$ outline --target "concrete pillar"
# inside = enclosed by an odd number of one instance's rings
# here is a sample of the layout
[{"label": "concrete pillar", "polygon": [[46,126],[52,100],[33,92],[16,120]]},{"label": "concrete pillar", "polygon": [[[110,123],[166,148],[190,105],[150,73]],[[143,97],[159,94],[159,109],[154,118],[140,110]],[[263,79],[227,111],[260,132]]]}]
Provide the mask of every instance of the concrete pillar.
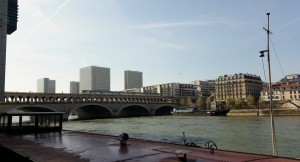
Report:
[{"label": "concrete pillar", "polygon": [[6,0],[0,0],[0,102],[4,102],[5,83],[5,73],[6,55],[6,51],[7,27],[7,13],[8,1]]}]

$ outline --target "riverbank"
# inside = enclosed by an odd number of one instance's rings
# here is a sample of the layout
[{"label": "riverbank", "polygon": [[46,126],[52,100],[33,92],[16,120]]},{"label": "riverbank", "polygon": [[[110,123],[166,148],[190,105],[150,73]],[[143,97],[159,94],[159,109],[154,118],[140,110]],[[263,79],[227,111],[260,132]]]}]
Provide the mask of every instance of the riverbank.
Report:
[{"label": "riverbank", "polygon": [[[229,113],[226,114],[229,116],[269,116],[270,114],[270,110],[268,109],[231,109]],[[300,109],[274,109],[273,111],[275,116],[300,116]]]},{"label": "riverbank", "polygon": [[[70,131],[64,131],[60,132],[19,135],[13,135],[0,133],[0,145],[8,149],[13,151],[19,155],[26,157],[32,161],[53,161],[57,162],[80,161],[89,161],[93,162],[104,161],[146,161],[150,162],[154,161],[169,162],[174,162],[179,161],[178,156],[182,157],[184,151],[186,154],[187,161],[229,161],[233,162],[261,160],[273,162],[285,161],[288,162],[299,161],[296,159],[270,156],[268,155],[254,154],[238,152],[222,150],[214,150],[212,154],[212,150],[201,147],[195,147],[183,145],[136,139],[130,138],[127,146],[121,146],[117,138],[118,137],[105,135]],[[6,156],[2,151],[1,153],[1,159]]]}]

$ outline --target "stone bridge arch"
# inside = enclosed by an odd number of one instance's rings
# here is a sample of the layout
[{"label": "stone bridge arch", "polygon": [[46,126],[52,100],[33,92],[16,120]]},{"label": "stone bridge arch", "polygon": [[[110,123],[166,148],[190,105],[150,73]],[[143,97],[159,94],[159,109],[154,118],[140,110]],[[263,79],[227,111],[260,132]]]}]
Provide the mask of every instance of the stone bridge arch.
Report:
[{"label": "stone bridge arch", "polygon": [[106,118],[112,118],[113,116],[113,112],[110,108],[105,106],[102,104],[86,103],[73,108],[69,113],[68,116],[73,112],[74,112],[78,115],[78,119],[89,119]]},{"label": "stone bridge arch", "polygon": [[175,107],[174,105],[162,105],[158,106],[155,110],[154,115],[171,115],[171,110],[172,112]]},{"label": "stone bridge arch", "polygon": [[138,104],[129,104],[131,105],[127,105],[122,107],[118,110],[117,115],[119,117],[134,117],[145,116],[149,116],[151,115],[151,111],[145,106]]}]

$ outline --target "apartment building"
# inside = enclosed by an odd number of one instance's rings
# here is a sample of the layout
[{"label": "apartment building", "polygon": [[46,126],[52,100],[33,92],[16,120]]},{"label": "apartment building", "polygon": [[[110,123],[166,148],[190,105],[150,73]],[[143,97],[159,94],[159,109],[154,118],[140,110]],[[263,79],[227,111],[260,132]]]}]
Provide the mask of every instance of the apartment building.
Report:
[{"label": "apartment building", "polygon": [[282,83],[298,83],[296,82],[300,83],[300,74],[290,74],[286,76],[279,81]]},{"label": "apartment building", "polygon": [[159,96],[166,96],[183,97],[192,97],[192,98],[196,97],[197,91],[196,85],[190,84],[172,83],[165,83],[167,84],[162,84],[151,86],[142,87],[142,93],[157,93],[161,95]]},{"label": "apartment building", "polygon": [[215,91],[215,80],[206,80],[208,81],[194,80],[196,81],[192,81],[191,84],[195,85],[197,90],[197,96],[206,97],[208,97],[212,95]]},{"label": "apartment building", "polygon": [[216,95],[216,99],[218,100],[225,101],[227,96],[231,97],[233,99],[239,98],[246,99],[248,95],[249,96],[253,96],[257,101],[259,97],[261,89],[262,89],[262,81],[260,77],[252,74],[248,74],[238,73],[240,74],[229,75],[219,76],[215,81]]},{"label": "apartment building", "polygon": [[[286,82],[288,83],[280,83],[272,84],[272,98],[274,101],[291,100],[291,101],[300,100],[300,84],[298,83],[290,83]],[[269,101],[270,99],[269,92],[269,88],[266,84],[266,86],[263,86],[263,88],[260,94],[261,94],[261,98],[265,101]]]}]

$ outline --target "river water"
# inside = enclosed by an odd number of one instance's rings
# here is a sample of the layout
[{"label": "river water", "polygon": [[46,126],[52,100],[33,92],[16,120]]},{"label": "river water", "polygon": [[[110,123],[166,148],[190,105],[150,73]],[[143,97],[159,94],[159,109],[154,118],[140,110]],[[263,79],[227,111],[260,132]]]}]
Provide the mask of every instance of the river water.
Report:
[{"label": "river water", "polygon": [[[123,132],[127,132],[131,138],[135,138],[173,143],[183,143],[183,137],[182,132],[185,132],[187,142],[192,142],[203,147],[207,141],[214,141],[219,149],[272,155],[272,149],[271,131],[270,122],[270,117],[252,116],[246,116],[238,117],[232,116],[224,117],[202,116],[153,116],[149,117],[118,118],[108,119],[101,119],[63,122],[63,129],[111,135],[117,136]],[[277,145],[278,155],[287,157],[300,158],[300,117],[286,116],[278,117],[274,117],[277,141]]]}]

